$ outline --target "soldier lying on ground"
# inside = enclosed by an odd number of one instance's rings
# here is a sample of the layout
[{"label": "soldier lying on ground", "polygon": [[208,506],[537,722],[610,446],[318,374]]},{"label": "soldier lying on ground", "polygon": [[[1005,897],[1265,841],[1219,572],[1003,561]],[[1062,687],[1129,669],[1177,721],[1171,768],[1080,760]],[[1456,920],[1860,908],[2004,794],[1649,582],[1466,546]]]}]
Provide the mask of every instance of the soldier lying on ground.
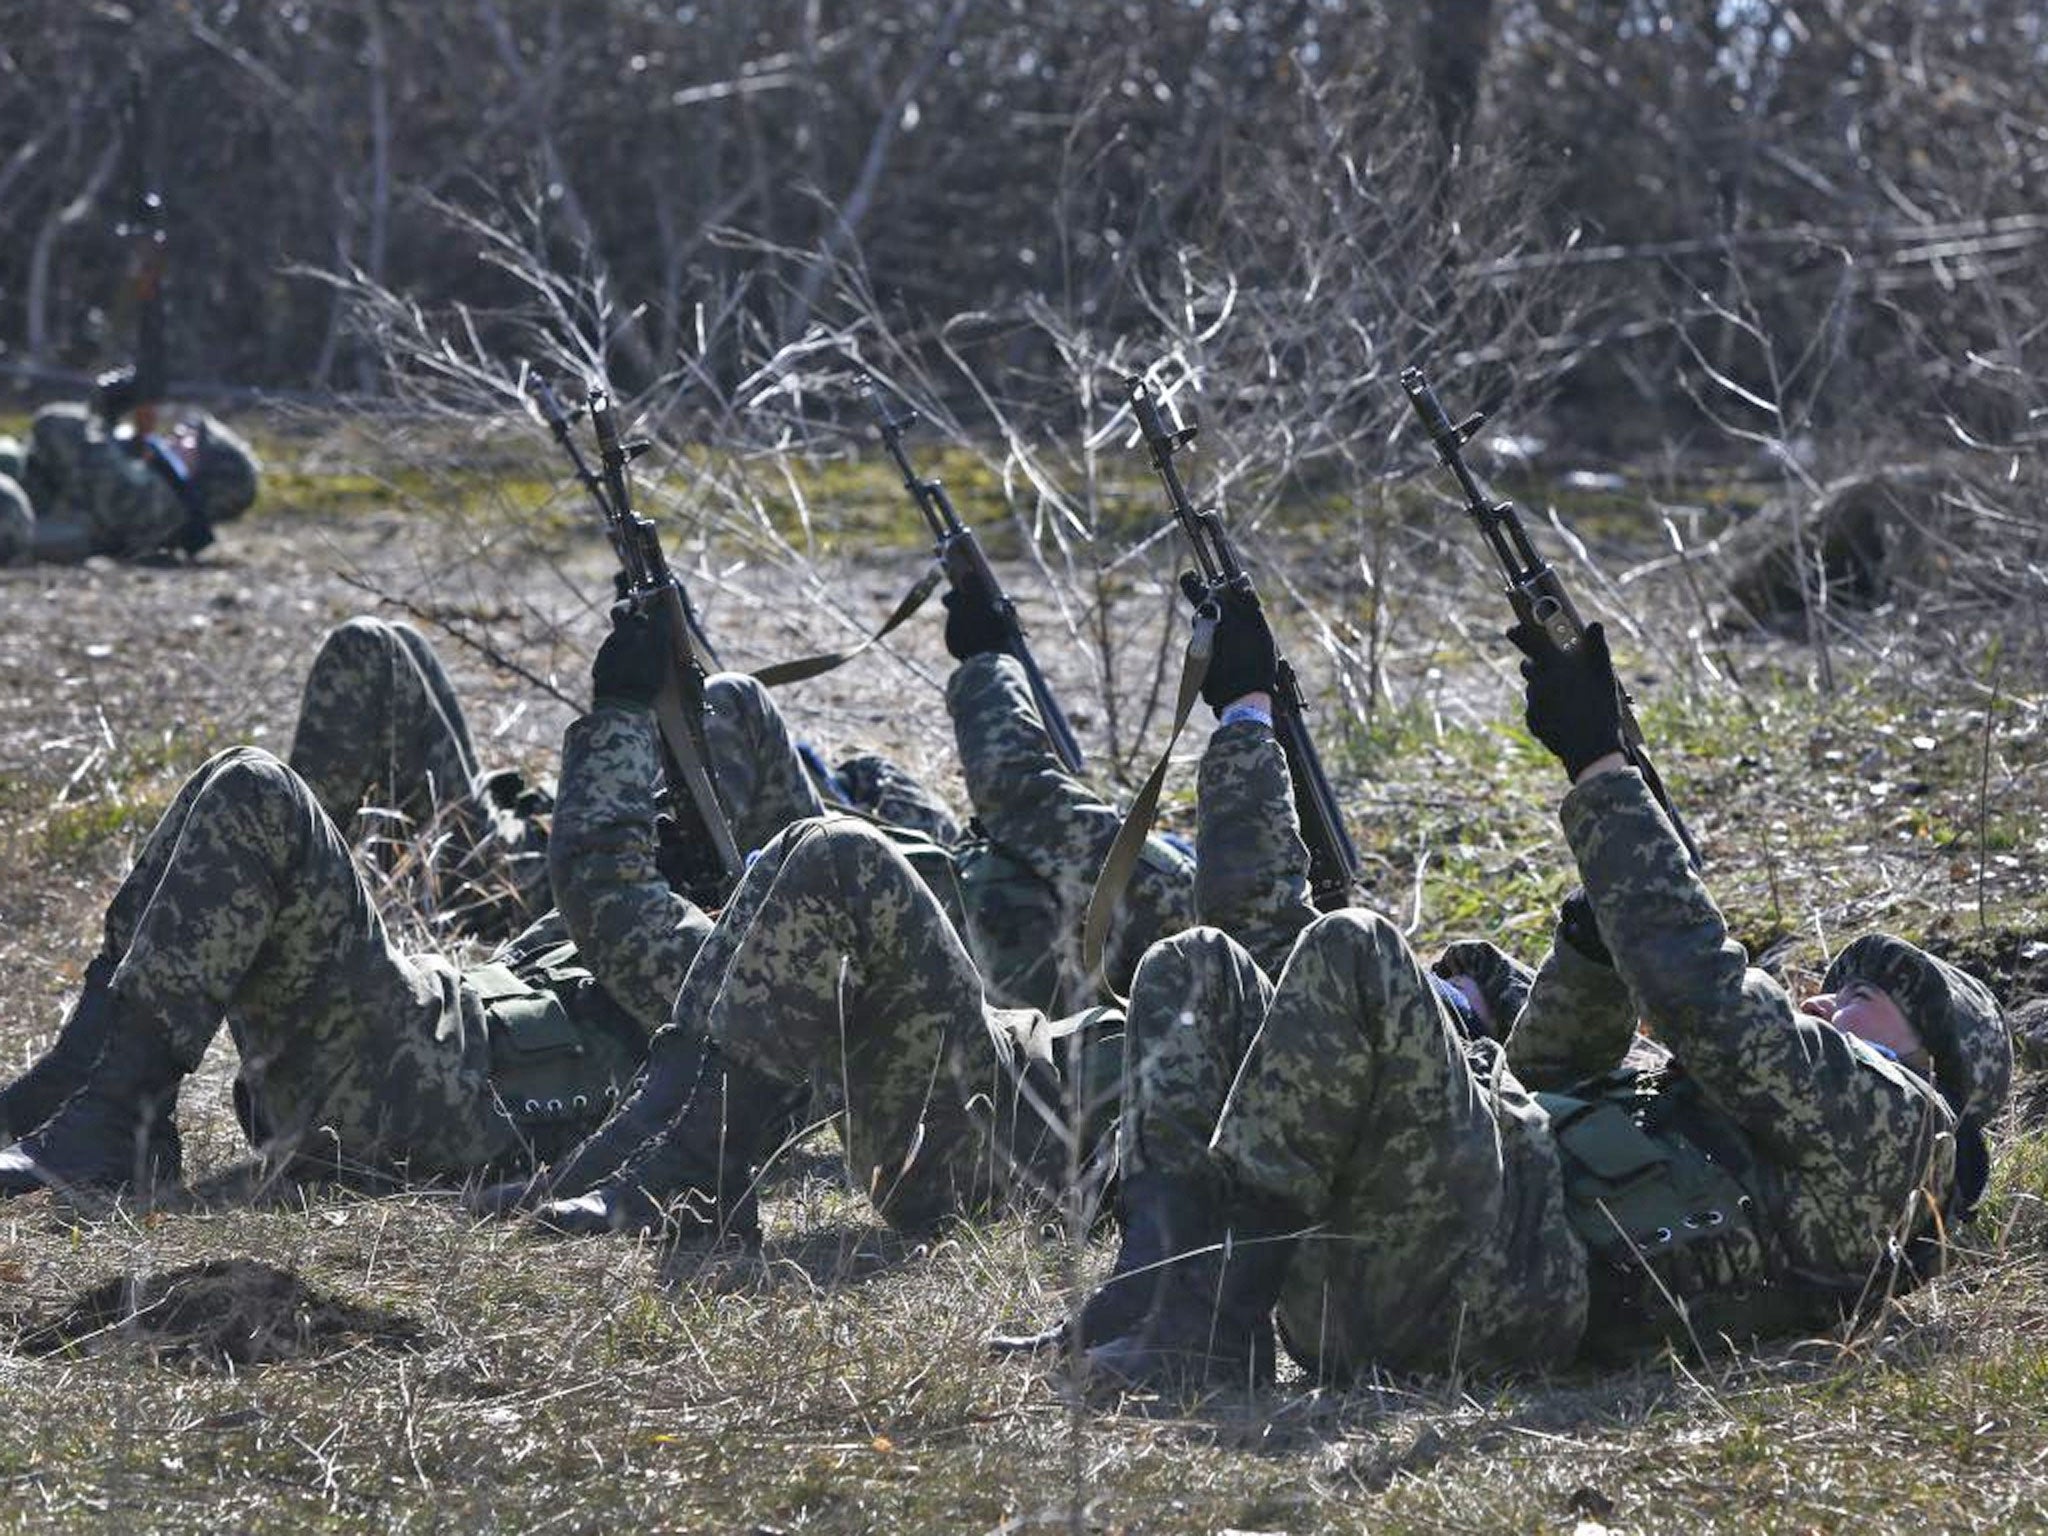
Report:
[{"label": "soldier lying on ground", "polygon": [[13,439],[0,438],[0,565],[27,560],[75,562],[96,554],[133,558],[177,549],[194,555],[213,541],[213,527],[242,515],[255,500],[259,467],[250,446],[214,418],[201,414],[163,432],[110,431],[98,412],[83,404],[56,404],[36,412],[26,450]]},{"label": "soldier lying on ground", "polygon": [[[1014,1189],[1041,1194],[1079,1173],[1115,1115],[1126,1050],[1120,1013],[1100,1007],[1062,1018],[992,1002],[972,944],[887,841],[858,820],[833,816],[792,827],[763,851],[698,949],[639,1091],[598,1135],[531,1184],[484,1191],[478,1205],[491,1212],[538,1206],[538,1219],[557,1230],[756,1231],[755,1171],[774,1147],[767,1110],[806,1086],[843,1111],[840,1133],[851,1177],[892,1225],[916,1231]],[[1015,662],[993,650],[975,651],[949,622],[949,647],[968,654],[948,687],[969,782],[983,819],[1059,888],[1069,934],[1121,817],[1060,770]],[[1202,769],[1204,811],[1193,878],[1196,905],[1277,960],[1309,905],[1284,763],[1270,752],[1270,726],[1228,717],[1209,742]],[[558,895],[587,952],[600,951],[599,926],[644,943],[670,898],[645,878],[651,835],[646,813],[621,804],[608,846],[644,873],[603,872],[593,889],[606,902],[644,891],[643,909],[626,922],[584,907],[575,885],[590,856],[566,848],[558,828],[553,854]],[[1154,895],[1120,908],[1112,955],[1135,955],[1137,939],[1166,931],[1175,888],[1156,867],[1143,876]],[[651,763],[652,731],[643,713],[591,720],[569,750],[634,750]],[[1211,679],[1222,688],[1242,669],[1228,634],[1220,634]]]},{"label": "soldier lying on ground", "polygon": [[[309,673],[288,761],[343,832],[352,832],[359,808],[372,812],[370,847],[379,863],[396,866],[423,849],[432,863],[407,894],[429,926],[472,938],[503,939],[538,917],[549,905],[546,816],[553,798],[509,770],[483,772],[453,685],[425,637],[410,625],[361,616],[328,631]],[[1046,763],[1046,746],[1015,669],[995,664],[1003,633],[988,602],[963,604],[949,592],[948,643],[962,664],[948,692],[972,803],[982,810],[964,834],[940,799],[906,771],[881,754],[859,754],[830,771],[804,742],[796,746],[823,793],[892,829],[958,916],[998,999],[1021,1005],[1084,1004],[1091,994],[1079,956],[1080,918],[1101,853],[1095,844],[1114,813]],[[1162,840],[1148,844],[1109,960],[1112,973],[1126,978],[1150,938],[1185,925],[1191,877],[1188,858]],[[707,725],[715,736],[739,717],[715,712]],[[804,815],[825,809],[813,798]]]},{"label": "soldier lying on ground", "polygon": [[1305,926],[1277,980],[1231,936],[1202,930],[1157,947],[1140,966],[1129,1029],[1182,1043],[1156,1053],[1133,1089],[1125,1130],[1125,1235],[1115,1274],[1080,1314],[1090,1370],[1115,1383],[1243,1384],[1271,1376],[1274,1309],[1287,1350],[1319,1380],[1370,1372],[1540,1368],[1688,1339],[1699,1345],[1827,1325],[1938,1267],[1942,1233],[1972,1208],[1989,1171],[1983,1129],[2007,1099],[2012,1053],[1998,1005],[1982,983],[1895,937],[1866,935],[1836,955],[1820,996],[1797,1008],[1774,980],[1750,967],[1641,778],[1624,762],[1606,641],[1596,626],[1572,656],[1523,629],[1528,722],[1573,780],[1561,817],[1583,881],[1517,1013],[1512,976],[1474,947],[1447,958],[1508,1029],[1504,1046],[1474,1035],[1390,922],[1362,909],[1334,913]]},{"label": "soldier lying on ground", "polygon": [[[189,780],[108,910],[106,946],[88,969],[87,989],[49,1053],[0,1097],[0,1139],[41,1127],[83,1082],[95,1091],[0,1163],[0,1182],[17,1189],[44,1182],[122,1184],[138,1174],[174,1177],[179,1159],[172,1113],[176,1082],[196,1064],[224,1013],[244,1060],[236,1098],[253,1139],[304,1156],[315,1128],[333,1144],[316,1150],[331,1163],[439,1178],[523,1165],[561,1150],[594,1126],[652,1030],[665,1020],[712,917],[676,888],[694,862],[687,832],[655,820],[657,753],[648,705],[665,651],[648,621],[623,617],[593,663],[593,711],[568,730],[553,859],[567,917],[546,917],[485,966],[459,972],[436,957],[406,957],[392,945],[327,809],[353,809],[379,784],[401,802],[446,780],[474,783],[474,755],[446,679],[422,637],[402,627],[361,620],[336,631],[315,667],[293,757],[315,770],[310,785],[260,751],[227,752]],[[1056,869],[1085,817],[1105,840],[1114,814],[1070,781],[1047,782],[1037,760],[1048,753],[1022,686],[986,655],[956,678],[956,706],[971,785],[1005,798],[981,802],[993,825],[1013,828],[1069,902],[1076,882]],[[751,678],[713,677],[708,731],[720,793],[742,847],[760,846],[785,824],[823,809],[777,710]],[[1162,847],[1124,909],[1126,930],[1174,908],[1185,886],[1186,862]],[[913,853],[927,877],[950,889],[951,859],[928,847]],[[391,694],[375,706],[349,700],[374,684]],[[999,911],[1000,886],[979,893],[984,912]],[[1043,930],[1030,943],[1035,956],[1059,947]],[[1119,952],[1140,953],[1147,935],[1119,938]]]},{"label": "soldier lying on ground", "polygon": [[[544,918],[484,965],[461,967],[436,954],[405,954],[393,942],[344,840],[309,785],[268,753],[242,747],[219,754],[186,782],[107,909],[103,946],[87,969],[85,989],[49,1052],[0,1094],[0,1139],[22,1138],[0,1157],[0,1192],[17,1193],[46,1184],[112,1186],[175,1180],[181,1161],[174,1116],[177,1093],[225,1018],[242,1059],[236,1097],[246,1130],[273,1155],[346,1171],[443,1180],[537,1165],[596,1127],[640,1064],[649,1034],[663,1022],[695,937],[710,927],[700,910],[678,903],[675,970],[651,1013],[635,1013],[635,994],[598,986],[556,915]],[[779,717],[751,679],[719,676],[710,683],[713,761],[740,839],[753,846],[820,807]],[[615,630],[592,666],[600,697],[620,668],[643,666],[644,635]],[[578,847],[575,808],[613,791],[578,785],[589,760],[570,755],[556,832]],[[679,868],[689,851],[669,845],[662,864]]]}]

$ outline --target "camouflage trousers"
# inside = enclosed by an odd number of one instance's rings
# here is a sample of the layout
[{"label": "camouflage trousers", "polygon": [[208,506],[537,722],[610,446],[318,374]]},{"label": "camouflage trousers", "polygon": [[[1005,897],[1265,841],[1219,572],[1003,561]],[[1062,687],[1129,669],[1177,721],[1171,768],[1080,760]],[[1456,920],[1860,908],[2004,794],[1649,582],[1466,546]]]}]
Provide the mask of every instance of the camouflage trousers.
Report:
[{"label": "camouflage trousers", "polygon": [[327,632],[308,675],[288,760],[338,828],[352,829],[360,812],[370,830],[364,850],[376,867],[403,884],[409,903],[434,927],[480,939],[506,938],[549,907],[545,825],[537,817],[546,799],[523,791],[514,773],[482,774],[462,709],[444,668],[425,637],[408,624],[359,616]]},{"label": "camouflage trousers", "polygon": [[1241,945],[1216,930],[1196,929],[1154,946],[1139,967],[1125,1036],[1133,1083],[1120,1142],[1127,1166],[1223,1177],[1241,1194],[1295,1211],[1310,1223],[1291,1264],[1279,1312],[1289,1351],[1312,1371],[1337,1380],[1377,1368],[1408,1371],[1537,1367],[1569,1360],[1584,1328],[1587,1297],[1585,1252],[1566,1224],[1560,1164],[1544,1118],[1489,1044],[1464,1039],[1396,927],[1357,908],[1324,916],[1302,932],[1277,983],[1268,981]]},{"label": "camouflage trousers", "polygon": [[[1084,1148],[1065,1137],[1061,1084],[1085,1054],[1117,1051],[1112,1014],[1055,1024],[1036,1010],[991,1008],[971,957],[933,894],[890,840],[859,819],[829,815],[786,829],[755,860],[692,965],[677,1001],[676,1023],[657,1040],[654,1051],[684,1048],[688,1030],[701,1027],[734,1062],[784,1084],[811,1084],[815,1098],[837,1110],[849,1174],[891,1225],[915,1231],[953,1214],[980,1210],[1012,1191],[1031,1199],[1057,1188]],[[700,1101],[689,1112],[716,1113]]]},{"label": "camouflage trousers", "polygon": [[35,518],[27,493],[18,482],[24,467],[25,455],[19,440],[0,435],[0,567],[26,559],[34,544]]},{"label": "camouflage trousers", "polygon": [[242,1057],[242,1079],[257,1119],[275,1144],[362,1166],[426,1176],[455,1176],[520,1157],[520,1139],[491,1089],[489,1019],[454,967],[434,957],[409,957],[395,948],[341,837],[307,788],[287,767],[260,749],[238,748],[221,753],[191,776],[152,833],[106,911],[105,952],[117,962],[111,986],[124,1014],[162,1027],[181,1066],[195,1068],[225,1016]]},{"label": "camouflage trousers", "polygon": [[835,773],[849,805],[886,824],[915,831],[942,847],[951,847],[961,842],[965,833],[949,808],[930,788],[895,761],[879,753],[859,753],[841,760]]}]

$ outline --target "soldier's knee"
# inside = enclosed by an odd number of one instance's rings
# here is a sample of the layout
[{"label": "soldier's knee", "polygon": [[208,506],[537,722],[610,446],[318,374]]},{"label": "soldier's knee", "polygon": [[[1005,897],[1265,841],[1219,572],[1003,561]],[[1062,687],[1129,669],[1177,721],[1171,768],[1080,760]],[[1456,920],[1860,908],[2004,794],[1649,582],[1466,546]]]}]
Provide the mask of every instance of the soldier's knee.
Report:
[{"label": "soldier's knee", "polygon": [[227,748],[215,754],[198,772],[209,780],[229,779],[264,786],[290,778],[292,773],[276,756],[264,748],[246,744]]},{"label": "soldier's knee", "polygon": [[336,667],[352,670],[386,655],[398,640],[398,627],[384,620],[370,616],[356,616],[330,629],[324,637],[314,663],[315,671]]},{"label": "soldier's knee", "polygon": [[34,543],[35,521],[27,495],[11,476],[0,472],[0,567],[26,558]]},{"label": "soldier's knee", "polygon": [[29,454],[64,454],[85,435],[90,416],[85,407],[73,402],[59,402],[42,407],[32,416]]},{"label": "soldier's knee", "polygon": [[1139,975],[1148,971],[1189,970],[1230,963],[1246,953],[1238,942],[1221,929],[1205,926],[1195,926],[1158,940],[1149,947],[1139,963]]},{"label": "soldier's knee", "polygon": [[750,730],[758,722],[779,713],[767,690],[754,676],[738,673],[718,673],[708,679],[705,692],[707,702],[715,713],[737,720]]},{"label": "soldier's knee", "polygon": [[206,794],[230,797],[240,806],[294,811],[312,799],[310,790],[293,770],[266,749],[247,745],[227,748],[208,761],[196,774]]},{"label": "soldier's knee", "polygon": [[1305,928],[1297,941],[1297,948],[1329,953],[1409,954],[1408,944],[1399,927],[1386,917],[1367,908],[1351,907],[1324,914]]},{"label": "soldier's knee", "polygon": [[815,842],[821,856],[829,858],[853,890],[866,891],[895,886],[923,884],[905,855],[887,835],[865,819],[840,813],[829,813],[799,824],[816,826]]},{"label": "soldier's knee", "polygon": [[1141,997],[1154,1000],[1180,995],[1191,996],[1206,989],[1215,979],[1251,973],[1256,964],[1241,944],[1227,933],[1212,927],[1194,927],[1161,939],[1150,945],[1139,962],[1132,981],[1133,1010]]}]

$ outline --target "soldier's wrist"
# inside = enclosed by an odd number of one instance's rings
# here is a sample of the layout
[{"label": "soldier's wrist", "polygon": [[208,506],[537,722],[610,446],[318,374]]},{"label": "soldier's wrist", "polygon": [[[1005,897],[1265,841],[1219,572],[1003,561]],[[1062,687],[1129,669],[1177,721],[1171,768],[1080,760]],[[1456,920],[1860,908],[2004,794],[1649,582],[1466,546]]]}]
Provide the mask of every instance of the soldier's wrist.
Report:
[{"label": "soldier's wrist", "polygon": [[1572,784],[1576,786],[1603,775],[1627,770],[1628,761],[1620,750],[1613,750],[1600,755],[1572,772]]},{"label": "soldier's wrist", "polygon": [[1271,693],[1256,691],[1240,696],[1218,710],[1218,725],[1229,725],[1241,720],[1252,720],[1271,728],[1273,724]]}]

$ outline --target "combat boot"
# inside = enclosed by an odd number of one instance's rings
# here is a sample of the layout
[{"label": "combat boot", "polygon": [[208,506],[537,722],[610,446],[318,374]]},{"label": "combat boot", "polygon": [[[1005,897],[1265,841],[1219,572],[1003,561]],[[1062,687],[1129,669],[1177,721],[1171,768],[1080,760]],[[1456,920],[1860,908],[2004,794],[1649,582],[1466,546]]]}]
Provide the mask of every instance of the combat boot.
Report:
[{"label": "combat boot", "polygon": [[1208,1224],[1218,1194],[1209,1180],[1183,1175],[1141,1171],[1120,1180],[1118,1202],[1121,1244],[1112,1270],[1076,1313],[1031,1334],[994,1336],[988,1343],[997,1354],[1029,1352],[1078,1346],[1085,1351],[1130,1333],[1152,1309],[1166,1272],[1166,1261],[1184,1249],[1177,1233],[1200,1233]]},{"label": "combat boot", "polygon": [[553,1164],[528,1177],[489,1185],[471,1194],[466,1203],[473,1214],[505,1218],[587,1193],[614,1177],[673,1121],[693,1098],[704,1075],[706,1043],[701,1035],[672,1026],[659,1035],[639,1084],[604,1123]]},{"label": "combat boot", "polygon": [[548,1201],[533,1212],[536,1222],[564,1236],[625,1232],[680,1240],[698,1237],[738,1236],[752,1247],[761,1240],[754,1163],[768,1129],[787,1122],[792,1089],[726,1061],[713,1046],[707,1046],[703,1084],[687,1108],[610,1178],[581,1196]]},{"label": "combat boot", "polygon": [[181,1173],[181,1145],[175,1122],[176,1097],[186,1071],[160,1025],[140,1019],[111,996],[106,1042],[79,1089],[46,1124],[0,1154],[0,1197],[29,1193],[42,1187],[122,1189],[175,1184]]},{"label": "combat boot", "polygon": [[96,955],[85,974],[83,991],[51,1046],[18,1078],[0,1091],[0,1146],[7,1145],[40,1128],[82,1087],[108,1036],[115,1007],[109,984],[116,964],[112,956]]},{"label": "combat boot", "polygon": [[1121,1337],[1089,1349],[1085,1358],[1089,1380],[1112,1386],[1154,1388],[1190,1393],[1232,1386],[1265,1386],[1274,1379],[1276,1353],[1272,1316],[1302,1225],[1297,1214],[1269,1202],[1239,1201],[1234,1210],[1209,1215],[1206,1232],[1179,1234],[1182,1255],[1165,1265],[1153,1306],[1139,1324]]}]

